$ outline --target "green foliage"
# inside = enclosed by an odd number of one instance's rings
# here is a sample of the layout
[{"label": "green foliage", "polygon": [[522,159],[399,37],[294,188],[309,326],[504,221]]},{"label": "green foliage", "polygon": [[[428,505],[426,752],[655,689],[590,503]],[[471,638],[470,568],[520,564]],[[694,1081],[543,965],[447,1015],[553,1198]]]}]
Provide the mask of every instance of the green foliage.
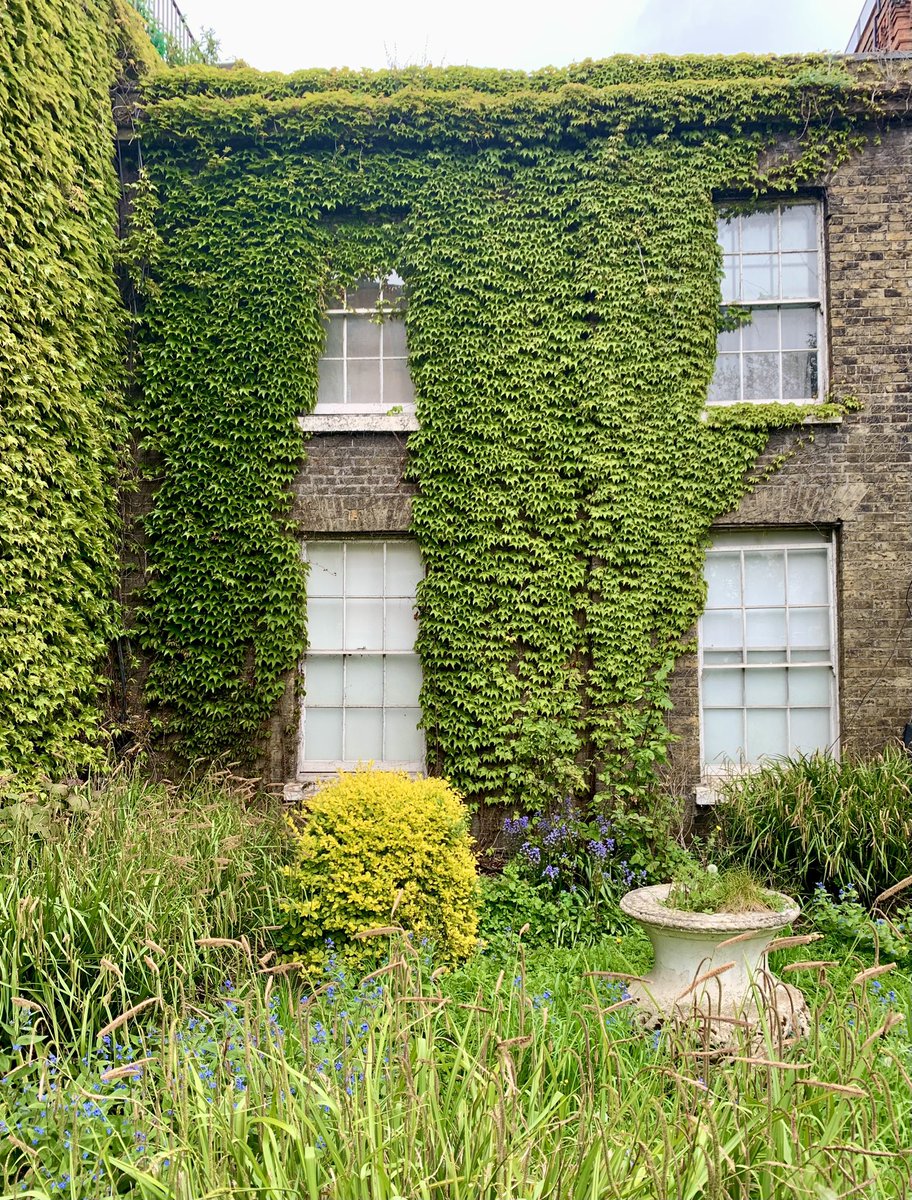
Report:
[{"label": "green foliage", "polygon": [[789,888],[809,894],[816,883],[854,888],[865,902],[909,876],[912,839],[912,757],[899,747],[867,760],[844,758],[840,762],[823,755],[781,761],[730,782],[726,789],[728,803],[719,807],[727,848],[732,856]]},{"label": "green foliage", "polygon": [[107,0],[9,0],[0,7],[0,205],[3,231],[0,241],[0,745],[0,770],[74,766],[96,757],[100,662],[119,625],[113,597],[117,575],[117,545],[113,489],[116,449],[121,437],[119,410],[121,312],[112,265],[115,242],[116,196],[109,89],[115,75],[112,24]]},{"label": "green foliage", "polygon": [[765,889],[750,871],[741,865],[720,870],[713,864],[704,865],[695,861],[680,865],[676,872],[666,902],[667,906],[686,912],[703,913],[738,913],[780,911],[784,902],[780,896]]},{"label": "green foliage", "polygon": [[295,823],[294,861],[284,869],[289,894],[282,904],[287,926],[280,937],[285,950],[309,963],[319,963],[333,947],[352,961],[366,960],[374,954],[374,943],[357,944],[353,941],[362,931],[395,923],[417,938],[432,941],[441,962],[467,958],[477,942],[477,880],[467,827],[468,815],[460,797],[442,779],[411,779],[404,773],[364,769],[341,774],[307,799]]},{"label": "green foliage", "polygon": [[835,899],[822,884],[814,888],[813,898],[804,913],[815,929],[828,938],[830,943],[853,952],[858,951],[875,955],[877,959],[905,963],[912,959],[912,907],[905,905],[888,916],[882,915],[874,916],[859,900],[857,893],[853,887],[840,888]]},{"label": "green foliage", "polygon": [[252,746],[303,643],[304,588],[287,519],[284,491],[303,455],[295,418],[314,402],[323,292],[327,281],[398,270],[409,284],[408,338],[421,429],[409,438],[410,477],[418,484],[412,524],[428,569],[419,593],[424,716],[431,768],[446,774],[467,797],[501,800],[523,809],[602,788],[614,808],[637,807],[667,752],[668,678],[703,606],[702,557],[713,519],[738,504],[771,429],[794,426],[821,406],[785,406],[702,419],[714,363],[720,299],[714,196],[780,194],[819,181],[857,147],[872,108],[843,67],[820,59],[621,59],[532,74],[455,69],[390,72],[306,72],[290,77],[190,68],[156,74],[145,86],[144,158],[161,201],[154,220],[162,241],[146,309],[142,374],[148,444],[162,457],[163,481],[149,528],[152,571],[143,644],[154,660],[148,693],[190,754]]}]

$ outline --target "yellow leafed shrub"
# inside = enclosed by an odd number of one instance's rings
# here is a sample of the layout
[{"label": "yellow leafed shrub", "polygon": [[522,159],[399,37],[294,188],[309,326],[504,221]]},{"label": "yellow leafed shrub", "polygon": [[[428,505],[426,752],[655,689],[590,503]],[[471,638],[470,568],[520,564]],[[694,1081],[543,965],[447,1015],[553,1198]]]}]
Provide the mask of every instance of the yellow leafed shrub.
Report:
[{"label": "yellow leafed shrub", "polygon": [[477,879],[465,804],[445,780],[434,778],[411,779],[407,774],[364,768],[341,774],[306,800],[298,815],[289,819],[296,843],[293,863],[282,869],[287,877],[286,924],[283,949],[312,964],[325,954],[328,942],[351,958],[365,957],[375,952],[375,945],[352,942],[358,932],[393,922],[419,939],[430,939],[439,962],[466,958],[477,942]]}]

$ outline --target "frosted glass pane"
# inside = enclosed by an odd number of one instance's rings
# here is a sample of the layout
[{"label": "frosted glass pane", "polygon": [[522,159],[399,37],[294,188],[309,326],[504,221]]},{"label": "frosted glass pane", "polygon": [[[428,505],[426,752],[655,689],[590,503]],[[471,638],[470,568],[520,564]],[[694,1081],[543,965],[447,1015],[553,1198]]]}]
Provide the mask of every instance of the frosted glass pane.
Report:
[{"label": "frosted glass pane", "polygon": [[415,596],[418,582],[423,578],[424,570],[417,543],[410,541],[394,541],[387,543],[386,578],[386,596],[403,596],[411,598]]},{"label": "frosted glass pane", "polygon": [[324,320],[323,325],[326,335],[324,355],[330,358],[340,358],[343,354],[343,329],[345,318],[341,316],[331,316]]},{"label": "frosted glass pane", "polygon": [[801,669],[792,667],[789,672],[789,704],[796,705],[828,706],[830,702],[832,673],[828,668],[811,668]]},{"label": "frosted glass pane", "polygon": [[380,387],[380,359],[361,359],[349,360],[347,366],[347,380],[346,403],[365,405],[379,405],[381,400]]},{"label": "frosted glass pane", "polygon": [[764,400],[777,399],[781,396],[780,379],[780,359],[778,354],[744,354],[744,400]]},{"label": "frosted glass pane", "polygon": [[734,664],[740,664],[742,660],[742,654],[741,650],[726,651],[703,649],[703,660],[705,665]]},{"label": "frosted glass pane", "polygon": [[717,240],[725,253],[735,253],[738,249],[738,237],[737,216],[727,218],[719,218],[717,222]]},{"label": "frosted glass pane", "polygon": [[318,404],[340,404],[344,402],[343,376],[343,364],[341,360],[329,360],[322,357],[318,363]]},{"label": "frosted glass pane", "polygon": [[781,263],[782,283],[782,298],[816,298],[819,293],[819,286],[817,270],[817,256],[815,252],[783,254]]},{"label": "frosted glass pane", "polygon": [[381,283],[377,280],[361,280],[355,287],[347,290],[346,295],[346,306],[353,309],[376,309],[380,298],[381,290]]},{"label": "frosted glass pane", "polygon": [[828,708],[793,710],[791,714],[791,753],[810,754],[817,750],[827,749],[832,739],[830,713]]},{"label": "frosted glass pane", "polygon": [[788,577],[789,599],[791,604],[805,604],[822,605],[829,602],[829,584],[827,554],[825,550],[804,552],[790,551],[788,555]]},{"label": "frosted glass pane", "polygon": [[383,357],[406,357],[407,353],[405,323],[400,319],[389,319],[382,324],[383,344]]},{"label": "frosted glass pane", "polygon": [[738,273],[739,261],[737,257],[725,255],[723,259],[723,277],[721,287],[722,299],[724,303],[732,302],[740,299],[740,292],[738,280]]},{"label": "frosted glass pane", "polygon": [[817,347],[817,309],[809,307],[781,308],[782,348],[786,350],[805,350]]},{"label": "frosted glass pane", "polygon": [[337,650],[342,648],[342,604],[338,599],[320,598],[311,596],[308,601],[307,609],[309,646],[313,649]]},{"label": "frosted glass pane", "polygon": [[707,583],[707,608],[730,608],[741,604],[740,565],[740,555],[711,553],[707,555],[705,566],[705,576]]},{"label": "frosted glass pane", "polygon": [[721,354],[717,357],[715,371],[708,394],[709,403],[716,403],[737,402],[740,398],[740,356],[732,354]]},{"label": "frosted glass pane", "polygon": [[816,206],[811,204],[784,206],[781,212],[781,244],[783,250],[803,250],[816,249],[817,237]]},{"label": "frosted glass pane", "polygon": [[754,664],[771,664],[785,663],[787,659],[787,654],[785,648],[780,649],[757,649],[746,651],[746,661],[749,665]]},{"label": "frosted glass pane", "polygon": [[383,542],[360,542],[352,541],[347,544],[346,555],[346,593],[350,596],[367,596],[380,597],[383,593]]},{"label": "frosted glass pane", "polygon": [[778,215],[775,208],[748,214],[742,216],[742,249],[744,253],[753,252],[770,252],[776,249],[778,233]]},{"label": "frosted glass pane", "polygon": [[417,622],[415,618],[414,601],[410,599],[388,599],[386,603],[386,648],[393,650],[413,650],[417,633]]},{"label": "frosted glass pane", "polygon": [[374,358],[380,356],[380,325],[374,318],[366,316],[360,317],[351,316],[346,318],[347,326],[347,357],[352,358]]},{"label": "frosted glass pane", "polygon": [[743,350],[748,351],[777,351],[779,347],[779,310],[775,308],[767,309],[753,309],[750,323],[742,327],[743,337]]},{"label": "frosted glass pane", "polygon": [[385,702],[387,706],[417,706],[422,680],[422,673],[419,658],[410,654],[400,656],[388,656],[385,660],[386,679]]},{"label": "frosted glass pane", "polygon": [[742,643],[742,615],[740,610],[717,610],[706,612],[702,619],[701,633],[703,645],[708,648],[725,648],[740,647]]},{"label": "frosted glass pane", "polygon": [[818,392],[818,360],[816,351],[808,352],[792,352],[783,354],[782,359],[783,381],[782,399],[816,399]]},{"label": "frosted glass pane", "polygon": [[743,670],[718,670],[704,669],[702,694],[703,704],[708,707],[739,707],[744,705],[743,686]]},{"label": "frosted glass pane", "polygon": [[798,647],[814,647],[829,648],[830,636],[829,611],[825,608],[809,608],[807,609],[792,609],[790,613],[790,631],[791,645]]},{"label": "frosted glass pane", "polygon": [[748,709],[746,714],[747,732],[747,761],[754,764],[766,757],[774,757],[786,755],[789,749],[787,726],[787,715],[785,709]]},{"label": "frosted glass pane", "polygon": [[308,707],[305,712],[304,723],[304,758],[309,761],[337,761],[342,759],[342,709],[318,708],[312,709]]},{"label": "frosted glass pane", "polygon": [[786,645],[786,633],[785,610],[780,608],[773,609],[753,609],[746,612],[747,642],[748,647],[763,647],[774,648]]},{"label": "frosted glass pane", "polygon": [[414,708],[388,709],[386,715],[386,743],[384,751],[384,760],[392,762],[416,762],[423,763],[425,752],[423,732],[417,728],[421,710]]},{"label": "frosted glass pane", "polygon": [[722,353],[739,354],[741,347],[741,333],[739,329],[735,329],[721,332],[717,335],[717,353]]},{"label": "frosted glass pane", "polygon": [[783,553],[775,551],[758,551],[745,553],[745,605],[785,605],[785,563]]},{"label": "frosted glass pane", "polygon": [[311,656],[305,660],[305,677],[306,703],[308,707],[340,707],[343,700],[343,675],[342,658],[338,656]]},{"label": "frosted glass pane", "polygon": [[778,265],[775,260],[760,256],[756,258],[745,258],[742,262],[743,301],[748,304],[756,300],[778,299]]},{"label": "frosted glass pane", "polygon": [[719,766],[729,762],[739,764],[743,758],[742,711],[738,710],[705,710],[703,714],[704,753],[706,763]]},{"label": "frosted glass pane", "polygon": [[761,669],[747,672],[745,690],[747,707],[755,707],[770,705],[786,705],[788,692],[786,668],[777,669]]},{"label": "frosted glass pane", "polygon": [[383,369],[383,401],[384,407],[414,403],[414,389],[409,372],[407,361],[403,359],[384,360]]},{"label": "frosted glass pane", "polygon": [[337,542],[309,542],[306,546],[307,559],[309,566],[307,585],[307,597],[328,596],[341,596],[343,589],[343,557],[342,544]]},{"label": "frosted glass pane", "polygon": [[381,761],[383,757],[382,748],[382,726],[383,718],[382,709],[346,709],[344,749],[344,758],[348,761]]},{"label": "frosted glass pane", "polygon": [[379,656],[351,656],[346,659],[344,700],[346,707],[352,706],[383,707],[383,659]]},{"label": "frosted glass pane", "polygon": [[382,602],[377,599],[348,599],[345,603],[346,620],[344,648],[348,650],[366,649],[379,651],[383,645],[383,617]]}]

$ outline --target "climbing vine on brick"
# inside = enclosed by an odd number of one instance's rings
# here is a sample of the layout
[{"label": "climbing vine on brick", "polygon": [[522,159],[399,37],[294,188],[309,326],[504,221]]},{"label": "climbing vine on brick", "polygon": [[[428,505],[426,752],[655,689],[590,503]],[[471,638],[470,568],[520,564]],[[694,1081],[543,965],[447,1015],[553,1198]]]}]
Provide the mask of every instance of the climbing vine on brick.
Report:
[{"label": "climbing vine on brick", "polygon": [[117,543],[113,486],[118,430],[121,310],[114,273],[116,189],[109,89],[114,77],[114,48],[109,0],[8,0],[0,6],[0,507],[0,771],[75,768],[98,753],[100,665],[116,629]]},{"label": "climbing vine on brick", "polygon": [[407,325],[421,427],[409,440],[411,476],[419,486],[413,525],[428,568],[418,599],[429,761],[469,795],[528,805],[562,792],[609,788],[620,797],[648,787],[667,749],[667,680],[704,602],[701,562],[712,519],[737,504],[772,427],[797,424],[808,411],[786,406],[704,420],[718,324],[720,264],[713,201],[719,195],[760,196],[818,183],[852,150],[870,113],[843,69],[815,59],[621,59],[529,75],[484,71],[308,72],[286,77],[195,68],[155,75],[144,89],[143,155],[159,200],[154,222],[160,240],[146,305],[142,377],[148,444],[160,457],[162,481],[149,529],[152,571],[143,635],[153,661],[148,693],[189,753],[253,744],[304,644],[305,582],[289,524],[286,490],[304,454],[295,418],[314,404],[322,302],[329,280],[400,270],[411,289]]}]

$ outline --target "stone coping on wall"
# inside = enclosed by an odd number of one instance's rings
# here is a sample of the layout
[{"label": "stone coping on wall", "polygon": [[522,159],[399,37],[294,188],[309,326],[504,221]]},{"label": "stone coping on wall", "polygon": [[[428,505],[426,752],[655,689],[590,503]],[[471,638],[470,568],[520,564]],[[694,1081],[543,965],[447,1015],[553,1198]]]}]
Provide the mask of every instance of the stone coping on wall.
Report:
[{"label": "stone coping on wall", "polygon": [[388,412],[386,413],[332,413],[304,415],[298,418],[300,428],[306,433],[329,433],[336,434],[355,433],[412,432],[419,428],[416,412]]}]

